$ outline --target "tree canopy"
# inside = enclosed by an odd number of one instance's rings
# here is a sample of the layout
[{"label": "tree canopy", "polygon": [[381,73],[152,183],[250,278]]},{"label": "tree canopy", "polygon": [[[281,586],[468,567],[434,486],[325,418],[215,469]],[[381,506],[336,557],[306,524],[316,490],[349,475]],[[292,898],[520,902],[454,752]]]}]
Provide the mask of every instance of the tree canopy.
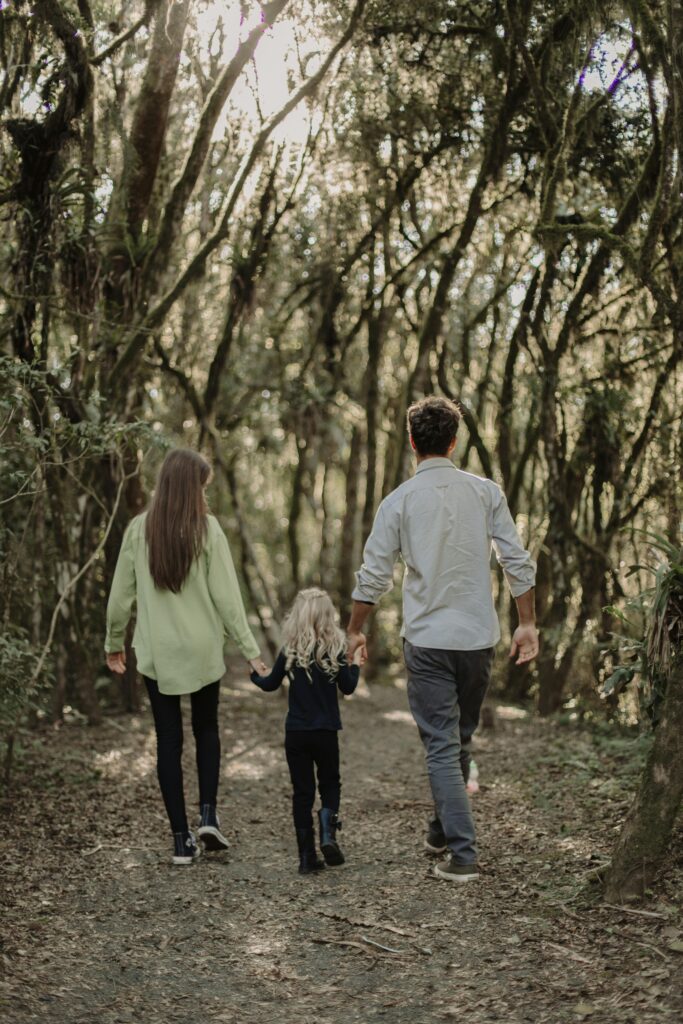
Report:
[{"label": "tree canopy", "polygon": [[[449,2],[278,0],[266,4],[157,0],[128,3],[17,0],[0,11],[1,175],[2,455],[0,526],[4,573],[0,617],[19,687],[46,678],[54,715],[69,701],[96,720],[106,689],[101,657],[104,603],[124,525],[145,503],[161,448],[170,443],[201,446],[217,470],[212,501],[239,546],[247,597],[273,650],[277,623],[298,586],[319,581],[344,608],[378,501],[410,472],[403,417],[410,402],[429,392],[459,401],[464,421],[456,455],[459,466],[499,481],[539,566],[538,602],[544,649],[535,670],[501,672],[498,687],[513,699],[535,698],[545,714],[564,704],[595,711],[599,686],[622,660],[615,611],[637,587],[645,527],[676,543],[680,520],[682,303],[681,294],[681,80],[675,69],[683,31],[681,6],[673,2]],[[398,597],[379,611],[373,665],[396,655]],[[507,619],[508,597],[500,586],[498,606]]]}]

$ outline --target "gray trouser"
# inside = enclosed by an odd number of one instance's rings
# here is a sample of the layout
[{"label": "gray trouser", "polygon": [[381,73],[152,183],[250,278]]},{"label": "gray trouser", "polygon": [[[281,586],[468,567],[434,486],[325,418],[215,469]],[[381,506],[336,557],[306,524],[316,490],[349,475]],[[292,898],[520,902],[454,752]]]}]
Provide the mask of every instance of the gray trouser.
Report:
[{"label": "gray trouser", "polygon": [[474,823],[465,785],[469,772],[471,738],[478,724],[480,711],[490,678],[494,652],[493,648],[471,651],[446,650],[413,646],[406,640],[404,644],[404,655],[408,673],[408,697],[411,710],[425,748],[427,768],[437,816],[445,833],[447,845],[458,863],[466,864],[475,863],[477,859]]}]

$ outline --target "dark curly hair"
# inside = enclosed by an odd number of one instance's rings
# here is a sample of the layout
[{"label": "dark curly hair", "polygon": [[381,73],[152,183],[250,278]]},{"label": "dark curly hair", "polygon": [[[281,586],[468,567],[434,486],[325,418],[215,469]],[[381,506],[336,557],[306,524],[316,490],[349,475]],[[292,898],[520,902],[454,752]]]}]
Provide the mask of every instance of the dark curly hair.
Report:
[{"label": "dark curly hair", "polygon": [[413,404],[407,411],[408,429],[418,454],[422,456],[435,455],[445,456],[451,443],[455,440],[460,419],[460,414],[456,405],[447,398],[431,396]]}]

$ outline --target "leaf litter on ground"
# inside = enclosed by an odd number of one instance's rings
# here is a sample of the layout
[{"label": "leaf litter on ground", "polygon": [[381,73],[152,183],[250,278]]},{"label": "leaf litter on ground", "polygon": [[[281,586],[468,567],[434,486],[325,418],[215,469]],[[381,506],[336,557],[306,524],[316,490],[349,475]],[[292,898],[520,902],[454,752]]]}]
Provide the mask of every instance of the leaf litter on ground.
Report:
[{"label": "leaf litter on ground", "polygon": [[[98,729],[72,725],[41,734],[41,744],[27,745],[3,833],[7,886],[2,898],[4,975],[0,995],[10,1024],[119,1024],[123,1020],[185,1024],[195,1020],[198,997],[205,1020],[288,1024],[291,1000],[301,1021],[409,1024],[466,1017],[470,1024],[560,1024],[584,1018],[607,1024],[679,1024],[683,1016],[681,869],[674,865],[657,884],[656,901],[626,908],[606,906],[585,882],[585,871],[606,860],[638,774],[624,756],[630,741],[594,739],[590,731],[524,718],[501,718],[495,731],[475,738],[483,787],[473,800],[485,877],[474,886],[452,886],[433,877],[433,859],[422,851],[423,832],[431,807],[421,746],[415,729],[393,712],[405,712],[405,693],[396,686],[375,685],[365,702],[345,701],[341,741],[346,864],[315,878],[298,876],[291,816],[291,796],[282,747],[282,708],[239,677],[222,684],[221,723],[224,755],[220,809],[232,848],[227,858],[204,857],[189,869],[173,869],[154,769],[150,714],[106,719]],[[583,760],[605,779],[629,765],[629,783],[599,796],[584,784]],[[195,775],[186,708],[185,776],[188,807],[193,807]],[[563,770],[547,772],[548,759]]]}]

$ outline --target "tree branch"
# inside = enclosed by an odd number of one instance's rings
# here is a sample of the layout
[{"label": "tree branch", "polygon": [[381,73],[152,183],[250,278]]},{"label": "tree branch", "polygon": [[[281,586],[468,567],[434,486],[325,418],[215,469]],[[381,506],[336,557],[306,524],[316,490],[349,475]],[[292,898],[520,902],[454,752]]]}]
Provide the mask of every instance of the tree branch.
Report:
[{"label": "tree branch", "polygon": [[174,183],[161,217],[158,239],[147,260],[147,267],[161,267],[165,266],[183,217],[189,199],[195,187],[208,152],[213,131],[223,108],[243,69],[253,56],[260,39],[273,24],[290,0],[277,0],[264,6],[263,11],[264,20],[253,29],[241,45],[216,82],[205,102],[191,147],[179,176]]},{"label": "tree branch", "polygon": [[174,304],[190,283],[203,273],[207,259],[228,235],[233,211],[246,182],[273,131],[301,101],[314,93],[324,78],[337,55],[350,40],[362,16],[367,0],[357,0],[355,8],[346,30],[330,52],[319,70],[299,87],[284,105],[263,127],[242,162],[229,191],[217,229],[210,235],[172,286],[137,327],[118,359],[113,371],[115,375],[125,371],[145,345],[149,332],[161,324]]},{"label": "tree branch", "polygon": [[144,12],[130,27],[122,32],[103,50],[91,58],[90,62],[92,66],[100,66],[118,50],[130,39],[134,37],[140,29],[148,24],[156,8],[159,4],[160,0],[147,0]]}]

